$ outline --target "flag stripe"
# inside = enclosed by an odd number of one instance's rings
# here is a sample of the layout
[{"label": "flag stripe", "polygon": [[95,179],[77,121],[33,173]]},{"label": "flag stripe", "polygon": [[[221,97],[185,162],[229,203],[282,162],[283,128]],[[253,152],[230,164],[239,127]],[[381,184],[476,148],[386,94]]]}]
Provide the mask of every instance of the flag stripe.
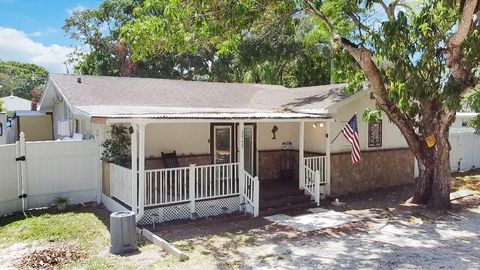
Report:
[{"label": "flag stripe", "polygon": [[358,131],[357,120],[356,115],[354,115],[345,126],[341,131],[345,137],[347,141],[351,144],[352,148],[352,149],[351,157],[353,165],[361,160],[361,154],[359,138]]}]

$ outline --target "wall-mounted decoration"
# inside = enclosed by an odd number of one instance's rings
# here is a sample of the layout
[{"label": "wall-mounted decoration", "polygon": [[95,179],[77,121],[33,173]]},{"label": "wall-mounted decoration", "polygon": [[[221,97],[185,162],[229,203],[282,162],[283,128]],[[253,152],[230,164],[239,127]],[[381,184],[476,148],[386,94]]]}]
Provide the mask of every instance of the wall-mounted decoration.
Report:
[{"label": "wall-mounted decoration", "polygon": [[276,134],[278,131],[278,127],[275,125],[274,125],[271,131],[273,135],[272,140],[275,140],[276,138]]},{"label": "wall-mounted decoration", "polygon": [[377,121],[379,122],[373,123],[369,123],[368,126],[368,146],[371,147],[381,147],[382,145],[382,121],[381,119]]}]

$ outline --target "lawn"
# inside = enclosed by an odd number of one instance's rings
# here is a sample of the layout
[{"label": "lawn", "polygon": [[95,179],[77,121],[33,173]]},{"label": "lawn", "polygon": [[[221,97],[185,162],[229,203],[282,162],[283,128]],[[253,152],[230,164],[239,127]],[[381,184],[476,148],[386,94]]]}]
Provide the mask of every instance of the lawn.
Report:
[{"label": "lawn", "polygon": [[[139,261],[144,269],[153,269],[167,265],[175,260],[154,245],[143,242],[139,242],[140,252],[130,256],[116,256],[109,254],[109,234],[108,230],[109,212],[101,206],[94,204],[79,206],[72,206],[64,212],[59,212],[53,209],[29,211],[26,217],[22,214],[0,218],[0,248],[3,252],[0,256],[0,269],[31,266],[34,261],[47,260],[43,258],[49,255],[63,257],[56,266],[66,269],[76,268],[97,269],[138,269]],[[43,268],[51,268],[47,265]],[[29,265],[24,263],[30,261]]]}]

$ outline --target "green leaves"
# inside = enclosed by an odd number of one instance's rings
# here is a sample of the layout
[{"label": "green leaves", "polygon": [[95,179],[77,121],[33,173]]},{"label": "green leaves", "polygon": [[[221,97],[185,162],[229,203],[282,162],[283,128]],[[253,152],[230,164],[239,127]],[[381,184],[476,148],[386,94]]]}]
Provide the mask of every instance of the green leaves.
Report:
[{"label": "green leaves", "polygon": [[104,147],[102,154],[102,159],[113,162],[117,164],[121,164],[121,162],[125,161],[128,156],[130,152],[129,148],[131,143],[130,136],[128,132],[126,127],[122,125],[112,125],[110,133],[112,138],[106,140],[102,143],[102,147]]},{"label": "green leaves", "polygon": [[369,108],[365,109],[362,115],[362,118],[365,122],[370,123],[377,123],[381,118],[381,111],[379,110],[373,110]]},{"label": "green leaves", "polygon": [[34,64],[26,64],[13,61],[0,61],[0,97],[7,96],[12,93],[17,96],[30,100],[31,98],[31,91],[35,89],[43,89],[49,72],[44,68]]}]

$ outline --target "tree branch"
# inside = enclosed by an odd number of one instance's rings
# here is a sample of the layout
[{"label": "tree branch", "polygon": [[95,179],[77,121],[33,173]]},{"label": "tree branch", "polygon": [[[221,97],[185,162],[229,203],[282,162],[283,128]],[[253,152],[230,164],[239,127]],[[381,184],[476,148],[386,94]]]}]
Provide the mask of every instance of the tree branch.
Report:
[{"label": "tree branch", "polygon": [[462,54],[461,48],[471,29],[472,24],[474,21],[474,14],[477,4],[477,0],[465,0],[459,24],[455,33],[449,38],[446,48],[442,50],[443,54],[445,55],[447,67],[451,70],[453,78],[459,85],[461,94],[464,94],[475,86],[475,78],[465,66],[463,52]]},{"label": "tree branch", "polygon": [[347,14],[352,20],[357,27],[362,30],[367,31],[367,32],[371,30],[368,26],[361,22],[359,17],[355,14],[352,12],[347,12]]},{"label": "tree branch", "polygon": [[344,37],[334,39],[341,45],[352,55],[360,66],[372,85],[373,94],[379,106],[397,126],[405,137],[407,142],[418,159],[424,158],[421,155],[421,149],[422,145],[420,137],[417,134],[414,129],[415,123],[403,114],[400,110],[390,99],[379,69],[372,59],[372,54],[368,49],[361,46],[357,46]]}]

